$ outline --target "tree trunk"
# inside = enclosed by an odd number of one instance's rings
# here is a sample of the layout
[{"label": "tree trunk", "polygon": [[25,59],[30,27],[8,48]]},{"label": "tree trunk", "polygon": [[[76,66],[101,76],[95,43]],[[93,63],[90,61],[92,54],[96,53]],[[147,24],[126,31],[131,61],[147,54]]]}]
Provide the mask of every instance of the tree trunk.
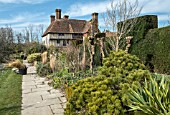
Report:
[{"label": "tree trunk", "polygon": [[94,61],[95,49],[95,45],[91,45],[91,49],[90,62],[90,70],[92,74],[93,72],[94,65]]},{"label": "tree trunk", "polygon": [[102,62],[105,56],[104,51],[104,46],[103,39],[105,38],[99,38],[100,46],[101,58],[101,67],[103,65]]},{"label": "tree trunk", "polygon": [[115,51],[118,52],[119,46],[119,37],[116,37],[116,40]]}]

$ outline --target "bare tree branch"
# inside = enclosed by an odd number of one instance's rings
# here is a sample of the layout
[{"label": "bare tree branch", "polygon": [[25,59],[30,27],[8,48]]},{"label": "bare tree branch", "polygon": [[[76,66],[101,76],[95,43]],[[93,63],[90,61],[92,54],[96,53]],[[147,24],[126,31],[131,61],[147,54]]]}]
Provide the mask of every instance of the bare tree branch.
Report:
[{"label": "bare tree branch", "polygon": [[[138,7],[138,0],[137,0],[133,3],[127,0],[118,0],[120,1],[111,0],[110,8],[107,8],[107,9],[106,13],[103,14],[103,18],[105,25],[107,29],[113,31],[111,32],[116,32],[116,36],[110,37],[112,38],[107,39],[109,44],[111,45],[113,50],[118,51],[120,45],[121,45],[120,41],[123,39],[125,39],[125,36],[130,32],[137,22],[137,19],[135,19],[140,13],[142,9],[142,7]],[[132,18],[134,19],[131,19]],[[129,20],[130,19],[132,20]]]}]

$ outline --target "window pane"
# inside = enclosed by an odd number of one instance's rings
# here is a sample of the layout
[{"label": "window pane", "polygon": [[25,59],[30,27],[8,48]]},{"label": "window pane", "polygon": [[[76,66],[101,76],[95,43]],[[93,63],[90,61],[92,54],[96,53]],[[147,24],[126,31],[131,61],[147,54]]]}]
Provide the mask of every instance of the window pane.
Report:
[{"label": "window pane", "polygon": [[66,40],[63,40],[63,46],[66,46]]},{"label": "window pane", "polygon": [[57,44],[60,44],[60,40],[57,39]]}]

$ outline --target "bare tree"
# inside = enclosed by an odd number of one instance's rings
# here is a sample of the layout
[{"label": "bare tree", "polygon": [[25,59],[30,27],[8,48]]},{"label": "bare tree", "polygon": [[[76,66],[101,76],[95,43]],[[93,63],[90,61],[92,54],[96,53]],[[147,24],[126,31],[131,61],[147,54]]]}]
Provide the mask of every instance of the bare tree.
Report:
[{"label": "bare tree", "polygon": [[40,34],[42,37],[42,35],[44,31],[45,26],[42,24],[40,24],[38,25]]},{"label": "bare tree", "polygon": [[7,25],[8,26],[0,28],[0,61],[5,60],[7,60],[4,58],[8,58],[8,57],[14,50],[14,33],[12,27],[11,27]]},{"label": "bare tree", "polygon": [[87,42],[86,39],[88,38],[83,37],[83,50],[82,63],[82,70],[85,70],[86,68],[86,46]]},{"label": "bare tree", "polygon": [[29,24],[31,25],[28,25],[28,28],[30,36],[31,42],[35,41],[34,40],[34,32],[33,34],[34,29],[34,25],[33,24]]},{"label": "bare tree", "polygon": [[14,41],[14,39],[13,30],[11,26],[6,25],[5,30],[6,28],[6,41],[9,43],[13,43]]},{"label": "bare tree", "polygon": [[23,42],[23,36],[21,32],[17,33],[16,33],[15,37],[16,36],[17,43],[19,44]]},{"label": "bare tree", "polygon": [[80,53],[80,49],[79,46],[71,45],[73,46],[67,46],[67,47],[64,52],[66,53],[66,62],[68,65],[69,69],[71,69],[73,73],[76,73],[74,72],[79,71],[80,67],[80,55],[79,57]]},{"label": "bare tree", "polygon": [[40,39],[38,38],[41,37],[44,31],[44,25],[42,24],[40,24],[36,26],[36,30],[35,34],[36,40],[38,43]]},{"label": "bare tree", "polygon": [[[137,19],[134,19],[140,14],[142,7],[139,7],[138,4],[138,0],[137,0],[133,3],[127,0],[122,0],[114,1],[116,0],[111,0],[110,8],[107,8],[107,12],[103,14],[103,19],[107,29],[111,30],[112,32],[116,32],[116,36],[110,37],[108,40],[107,38],[109,44],[111,45],[113,50],[118,51],[119,47],[121,44],[120,40],[125,39],[125,36],[130,32],[137,22]],[[132,20],[127,20],[130,19],[133,18]]]},{"label": "bare tree", "polygon": [[29,35],[29,31],[27,27],[26,27],[22,30],[23,36],[25,43],[29,43],[30,41]]},{"label": "bare tree", "polygon": [[2,42],[1,46],[2,45],[8,44],[7,45],[13,44],[14,40],[14,33],[12,27],[11,27],[7,25],[4,29],[3,27],[1,28],[0,29],[0,41]]},{"label": "bare tree", "polygon": [[4,28],[0,28],[0,42],[1,46],[0,44],[0,50],[3,51],[4,51],[4,49],[6,44],[5,41],[6,43],[6,38],[5,29]]}]

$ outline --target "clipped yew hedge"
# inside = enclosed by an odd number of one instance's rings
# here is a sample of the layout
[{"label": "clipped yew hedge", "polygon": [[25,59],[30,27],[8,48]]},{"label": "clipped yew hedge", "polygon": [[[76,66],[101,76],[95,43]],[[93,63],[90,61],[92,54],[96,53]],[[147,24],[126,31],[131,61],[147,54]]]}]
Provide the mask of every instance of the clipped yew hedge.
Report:
[{"label": "clipped yew hedge", "polygon": [[[131,46],[128,52],[134,55],[135,55],[140,58],[140,59],[146,66],[151,72],[155,72],[165,74],[170,74],[170,49],[170,27],[158,28],[158,20],[156,15],[145,15],[147,16],[142,16],[137,18],[137,22],[133,29],[128,35],[129,36],[133,36],[133,38],[131,41]],[[125,45],[120,48],[125,49]]]},{"label": "clipped yew hedge", "polygon": [[145,35],[144,39],[140,40],[137,44],[132,44],[132,46],[130,50],[130,53],[137,55],[144,63],[147,67],[149,69],[153,72],[155,72],[165,74],[170,74],[170,26],[162,28],[157,29],[159,28],[149,30],[147,34]]}]

